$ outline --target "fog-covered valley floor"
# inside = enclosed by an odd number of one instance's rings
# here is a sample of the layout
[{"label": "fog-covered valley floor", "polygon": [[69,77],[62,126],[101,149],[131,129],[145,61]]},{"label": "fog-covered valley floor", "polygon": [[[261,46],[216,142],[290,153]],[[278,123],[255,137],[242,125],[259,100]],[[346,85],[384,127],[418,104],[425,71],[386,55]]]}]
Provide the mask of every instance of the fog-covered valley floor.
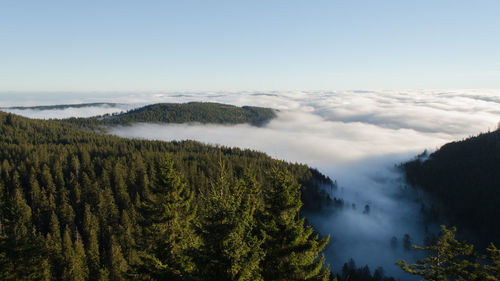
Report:
[{"label": "fog-covered valley floor", "polygon": [[[351,91],[329,92],[261,92],[134,94],[102,94],[83,99],[76,94],[60,94],[46,95],[42,104],[53,104],[87,102],[110,102],[119,103],[114,107],[95,107],[58,110],[17,110],[13,113],[38,118],[48,118],[91,115],[117,112],[141,105],[160,102],[210,101],[240,105],[264,106],[279,109],[278,117],[262,127],[243,125],[230,126],[190,124],[175,125],[143,124],[114,128],[110,133],[125,137],[165,140],[194,139],[205,143],[248,148],[265,152],[273,157],[289,161],[306,163],[337,181],[338,187],[334,190],[328,190],[332,197],[343,198],[345,207],[328,209],[321,213],[305,213],[308,220],[323,235],[332,234],[332,240],[326,252],[328,261],[336,272],[350,258],[354,258],[358,266],[368,264],[372,270],[381,265],[388,274],[399,275],[403,273],[393,264],[397,259],[415,259],[415,252],[403,249],[403,236],[408,233],[413,243],[421,244],[425,234],[418,199],[426,196],[406,186],[400,173],[393,166],[410,159],[425,149],[433,150],[447,142],[460,139],[496,128],[500,117],[500,91],[457,90],[453,91]],[[0,98],[1,106],[40,105],[42,100],[31,99],[16,100],[4,93]],[[391,247],[392,236],[398,239]]]}]

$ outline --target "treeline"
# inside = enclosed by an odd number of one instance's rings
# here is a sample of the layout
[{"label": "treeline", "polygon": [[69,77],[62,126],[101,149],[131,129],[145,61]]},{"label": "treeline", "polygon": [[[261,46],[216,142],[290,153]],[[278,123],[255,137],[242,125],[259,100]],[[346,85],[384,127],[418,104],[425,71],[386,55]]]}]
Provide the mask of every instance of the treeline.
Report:
[{"label": "treeline", "polygon": [[325,178],[313,179],[316,172],[304,165],[292,164],[272,159],[267,155],[253,151],[203,145],[194,141],[170,142],[131,140],[82,131],[72,124],[56,121],[32,120],[11,114],[0,113],[0,280],[329,280],[330,274],[320,253],[328,242],[328,237],[320,239],[299,215],[302,186],[308,186],[305,190],[314,190],[315,182],[325,182]]},{"label": "treeline", "polygon": [[355,262],[352,258],[348,262],[343,265],[341,273],[335,275],[338,281],[394,281],[396,280],[392,277],[385,276],[383,268],[381,267],[376,268],[372,275],[370,268],[366,265],[361,267],[357,267]]},{"label": "treeline", "polygon": [[[500,157],[500,130],[486,133],[461,141],[453,142],[445,145],[424,160],[418,158],[402,165],[406,174],[406,178],[411,184],[422,188],[437,200],[445,205],[453,224],[460,225],[477,231],[483,241],[489,241],[500,242],[500,216]],[[436,216],[440,211],[433,210]]]},{"label": "treeline", "polygon": [[224,104],[205,102],[191,102],[189,103],[161,103],[146,106],[118,114],[106,115],[88,118],[71,118],[64,121],[69,122],[83,126],[88,127],[120,125],[127,125],[138,122],[161,123],[186,123],[193,122],[219,124],[238,124],[247,123],[256,126],[261,126],[277,116],[273,109],[269,108],[246,106],[240,107]]}]

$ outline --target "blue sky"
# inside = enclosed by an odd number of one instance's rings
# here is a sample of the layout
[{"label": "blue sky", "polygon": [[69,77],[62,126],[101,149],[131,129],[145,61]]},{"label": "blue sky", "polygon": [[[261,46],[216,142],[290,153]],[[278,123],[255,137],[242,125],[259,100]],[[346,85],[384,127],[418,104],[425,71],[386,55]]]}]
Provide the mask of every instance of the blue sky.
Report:
[{"label": "blue sky", "polygon": [[500,1],[423,0],[415,1],[398,0],[292,1],[259,0],[247,1],[109,1],[0,1],[0,91],[77,91],[188,91],[247,90],[305,90],[441,88],[500,88]]}]

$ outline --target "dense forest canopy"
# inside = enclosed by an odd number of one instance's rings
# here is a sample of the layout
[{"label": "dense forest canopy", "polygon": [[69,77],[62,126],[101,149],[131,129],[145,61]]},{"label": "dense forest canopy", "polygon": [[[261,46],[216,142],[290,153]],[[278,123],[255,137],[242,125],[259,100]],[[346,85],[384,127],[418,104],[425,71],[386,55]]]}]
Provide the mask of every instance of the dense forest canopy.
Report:
[{"label": "dense forest canopy", "polygon": [[149,105],[118,114],[100,116],[88,118],[71,118],[65,121],[88,126],[109,125],[124,125],[138,122],[161,123],[187,123],[191,122],[221,124],[240,124],[247,123],[255,126],[259,126],[263,125],[276,117],[276,111],[270,108],[246,106],[240,107],[224,104],[205,102],[190,102],[188,103],[162,103]]},{"label": "dense forest canopy", "polygon": [[302,206],[301,193],[319,191],[318,183],[332,182],[307,166],[275,160],[260,152],[203,145],[195,141],[169,142],[124,139],[82,130],[75,124],[52,120],[34,120],[0,112],[0,280],[300,280],[328,280],[330,273],[320,253],[328,242],[328,237],[320,239],[298,214]]},{"label": "dense forest canopy", "polygon": [[403,165],[407,180],[412,184],[422,188],[427,191],[436,199],[444,203],[450,213],[453,224],[464,226],[477,232],[485,242],[489,241],[500,242],[500,187],[500,129],[460,141],[449,143],[445,145],[425,159],[418,158]]}]

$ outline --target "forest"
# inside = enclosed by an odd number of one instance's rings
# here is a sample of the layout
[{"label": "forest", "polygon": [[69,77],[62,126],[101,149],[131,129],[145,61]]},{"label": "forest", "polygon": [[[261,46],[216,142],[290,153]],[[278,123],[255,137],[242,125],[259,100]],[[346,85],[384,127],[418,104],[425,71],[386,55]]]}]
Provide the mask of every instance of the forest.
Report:
[{"label": "forest", "polygon": [[409,183],[425,190],[437,201],[444,204],[444,208],[433,211],[434,216],[443,216],[451,219],[452,224],[472,230],[478,235],[480,244],[485,246],[490,240],[498,244],[500,240],[500,189],[500,129],[492,132],[485,133],[463,140],[446,144],[426,158],[424,155],[402,165]]},{"label": "forest", "polygon": [[161,103],[149,105],[117,114],[99,116],[88,118],[71,118],[63,121],[88,127],[121,125],[125,125],[138,122],[161,123],[188,123],[192,122],[218,124],[240,124],[247,123],[256,126],[261,126],[268,122],[276,116],[275,110],[270,108],[246,106],[240,107],[224,104],[205,102],[191,102],[187,103]]},{"label": "forest", "polygon": [[324,177],[315,178],[319,173],[303,165],[274,160],[265,154],[253,151],[203,145],[195,141],[166,142],[124,139],[83,130],[74,124],[52,120],[34,120],[0,112],[0,280],[328,280],[331,275],[321,253],[330,237],[319,237],[300,215],[302,204],[301,193],[320,189],[317,183],[329,181]]}]

